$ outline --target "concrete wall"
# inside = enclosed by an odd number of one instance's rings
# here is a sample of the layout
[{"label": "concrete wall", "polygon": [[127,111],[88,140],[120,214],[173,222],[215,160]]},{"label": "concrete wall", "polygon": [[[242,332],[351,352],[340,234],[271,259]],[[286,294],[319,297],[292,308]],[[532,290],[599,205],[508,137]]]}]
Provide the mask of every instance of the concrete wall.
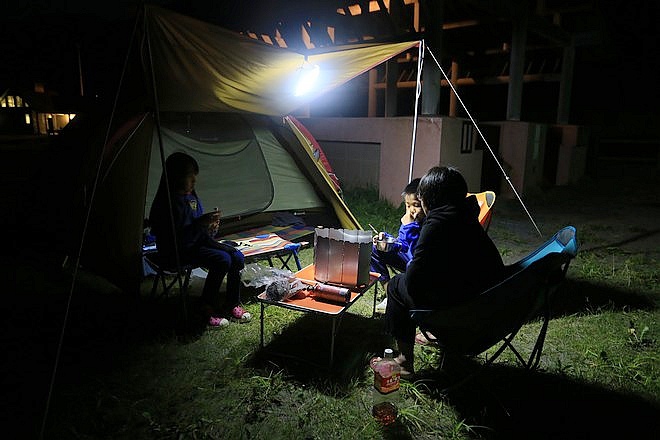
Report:
[{"label": "concrete wall", "polygon": [[[340,180],[340,185],[345,188],[356,187],[378,187],[379,183],[380,153],[381,146],[377,143],[366,143],[368,142],[355,143],[340,141],[324,141],[320,143],[323,150],[335,173]],[[359,150],[359,154],[355,153]]]},{"label": "concrete wall", "polygon": [[557,165],[556,182],[557,185],[566,185],[575,183],[584,176],[586,168],[589,134],[588,130],[584,127],[572,125],[553,126],[553,128],[561,130],[561,142],[559,148],[559,152]]},{"label": "concrete wall", "polygon": [[460,170],[467,182],[469,192],[479,192],[483,190],[480,186],[483,156],[483,150],[475,150],[476,142],[478,134],[474,129],[470,120],[457,118],[443,118],[441,138],[441,164],[454,166]]},{"label": "concrete wall", "polygon": [[[545,145],[547,126],[542,124],[514,121],[505,121],[501,123],[500,140],[500,154],[503,165],[509,176],[514,187],[519,194],[523,194],[540,190],[543,180]],[[507,198],[515,197],[510,187],[507,183],[501,187],[501,196]]]},{"label": "concrete wall", "polygon": [[[376,177],[373,168],[376,162],[375,151],[379,151],[377,180],[380,196],[395,205],[400,204],[402,190],[408,182],[410,163],[412,134],[414,121],[411,117],[375,118],[299,118],[321,145],[342,183],[349,186],[369,186]],[[418,120],[412,177],[420,177],[430,168],[439,164],[457,166],[465,175],[470,191],[478,191],[481,179],[482,150],[474,151],[475,137],[471,137],[471,149],[467,152],[461,153],[464,120],[444,117],[420,117]]]},{"label": "concrete wall", "polygon": [[[401,202],[401,192],[408,181],[413,123],[413,117],[373,118],[301,118],[302,122],[320,143],[344,186],[377,186],[381,197],[396,205]],[[515,121],[488,122],[499,127],[499,155],[503,167],[520,195],[541,191],[547,185],[563,185],[573,183],[583,176],[586,166],[589,131],[584,127],[568,125],[561,126]],[[476,192],[493,188],[481,188],[484,155],[490,153],[475,149],[479,135],[468,120],[448,117],[419,117],[418,122],[413,171],[413,177],[420,177],[433,166],[440,164],[458,167],[467,180],[469,191]],[[503,177],[498,197],[513,198],[515,194]],[[554,136],[551,142],[548,136]]]}]

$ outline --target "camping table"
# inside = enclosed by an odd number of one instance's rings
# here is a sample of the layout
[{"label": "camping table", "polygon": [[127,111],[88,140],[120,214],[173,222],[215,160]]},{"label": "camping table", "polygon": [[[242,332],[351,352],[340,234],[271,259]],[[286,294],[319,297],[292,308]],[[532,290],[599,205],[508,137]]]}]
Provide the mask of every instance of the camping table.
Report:
[{"label": "camping table", "polygon": [[[281,268],[291,270],[289,263],[293,257],[297,270],[302,268],[298,255],[298,251],[311,245],[308,241],[299,241],[314,233],[314,227],[293,225],[284,227],[272,226],[259,227],[221,237],[217,241],[232,241],[238,244],[237,248],[248,261],[268,260],[269,266],[273,267],[273,258],[277,258],[281,264]],[[143,245],[143,255],[145,274],[154,273],[151,267],[144,258],[148,254],[157,252],[157,245],[153,243],[148,245]]]},{"label": "camping table", "polygon": [[[306,313],[311,313],[328,316],[332,318],[331,340],[330,349],[329,365],[332,366],[334,358],[334,343],[340,321],[343,316],[346,312],[371,286],[375,286],[374,299],[377,294],[378,285],[377,281],[380,275],[376,273],[370,272],[370,278],[367,284],[362,285],[351,288],[351,297],[349,303],[343,304],[322,301],[313,299],[310,295],[302,298],[293,298],[282,301],[270,300],[266,298],[266,293],[264,291],[256,297],[260,304],[260,347],[264,348],[264,310],[266,305],[271,305]],[[307,280],[314,280],[314,266],[312,263],[294,274],[296,278]],[[375,312],[372,309],[372,318]]]},{"label": "camping table", "polygon": [[309,247],[309,241],[295,241],[313,234],[313,228],[307,227],[297,227],[293,226],[283,227],[268,226],[263,228],[256,228],[224,236],[218,241],[232,241],[238,244],[237,248],[244,256],[248,260],[267,260],[270,266],[273,267],[273,258],[279,259],[283,269],[289,269],[289,262],[293,258],[298,271],[302,268],[298,256],[298,251],[302,248]]}]

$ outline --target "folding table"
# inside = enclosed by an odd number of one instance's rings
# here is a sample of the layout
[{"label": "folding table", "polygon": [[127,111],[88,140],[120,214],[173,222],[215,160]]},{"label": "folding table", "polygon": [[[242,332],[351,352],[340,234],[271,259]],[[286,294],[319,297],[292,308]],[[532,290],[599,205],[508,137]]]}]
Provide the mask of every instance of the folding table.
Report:
[{"label": "folding table", "polygon": [[[311,313],[328,316],[332,319],[330,351],[329,365],[332,366],[334,358],[334,347],[335,339],[341,319],[346,312],[371,286],[375,286],[374,299],[377,294],[378,285],[377,281],[380,274],[371,272],[368,283],[360,286],[350,287],[351,295],[350,301],[344,304],[315,299],[310,295],[279,301],[267,299],[265,291],[256,297],[260,304],[260,347],[264,348],[264,310],[266,305],[271,305],[306,313]],[[314,280],[314,265],[312,264],[293,274],[296,278],[306,280]],[[372,317],[374,313],[372,309]]]},{"label": "folding table", "polygon": [[[276,258],[280,261],[282,269],[294,270],[288,266],[293,258],[297,270],[302,269],[298,254],[299,250],[310,245],[308,241],[301,241],[301,239],[311,236],[314,232],[314,228],[305,226],[293,225],[281,227],[268,225],[260,228],[255,228],[224,236],[217,241],[231,241],[237,244],[236,248],[242,253],[247,261],[267,260],[270,266],[274,266],[272,259]],[[144,275],[156,275],[151,295],[155,295],[159,280],[163,283],[163,291],[161,295],[165,294],[176,282],[176,277],[169,285],[165,283],[165,276],[177,273],[177,268],[166,268],[161,264],[156,264],[159,260],[156,243],[151,243],[143,246]],[[185,264],[181,271],[186,275],[184,279],[188,280],[192,269],[195,269]],[[187,280],[183,283],[187,288]]]},{"label": "folding table", "polygon": [[277,258],[280,262],[283,269],[290,269],[289,263],[293,257],[297,270],[301,270],[301,264],[298,257],[298,251],[302,248],[309,247],[309,241],[301,241],[299,240],[313,234],[313,228],[307,227],[293,227],[295,226],[284,227],[268,226],[263,228],[256,228],[224,236],[219,239],[219,241],[232,241],[237,244],[237,248],[245,257],[247,261],[267,260],[270,266],[273,267],[273,258]]}]

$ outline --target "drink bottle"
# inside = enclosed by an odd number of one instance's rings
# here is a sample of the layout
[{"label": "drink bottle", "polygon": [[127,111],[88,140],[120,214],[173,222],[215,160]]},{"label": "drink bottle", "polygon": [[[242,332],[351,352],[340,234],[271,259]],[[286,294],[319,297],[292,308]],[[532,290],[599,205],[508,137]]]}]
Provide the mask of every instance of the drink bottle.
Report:
[{"label": "drink bottle", "polygon": [[397,362],[393,359],[393,350],[389,348],[385,349],[383,358],[376,357],[371,360],[371,367],[374,372],[374,386],[372,392],[373,399],[372,414],[382,425],[389,425],[395,422],[398,414],[397,403],[398,405],[400,382],[400,367]]}]

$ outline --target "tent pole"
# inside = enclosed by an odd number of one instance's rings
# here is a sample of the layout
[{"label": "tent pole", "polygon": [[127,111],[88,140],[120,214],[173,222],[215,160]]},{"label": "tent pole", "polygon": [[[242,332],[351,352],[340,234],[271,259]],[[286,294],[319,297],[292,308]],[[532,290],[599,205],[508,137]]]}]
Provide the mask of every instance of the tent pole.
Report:
[{"label": "tent pole", "polygon": [[468,116],[491,155],[497,164],[509,185],[529,218],[540,237],[544,237],[541,232],[528,209],[512,183],[510,178],[506,173],[504,169],[476,122],[463,102],[460,96],[449,78],[434,55],[430,48],[428,50],[433,59],[458,100]]},{"label": "tent pole", "polygon": [[[64,317],[57,346],[44,412],[40,429],[39,438],[43,440],[45,433],[46,425],[49,413],[51,399],[58,368],[72,301],[74,289],[77,281],[78,273],[85,239],[89,225],[93,203],[98,187],[100,174],[103,162],[103,151],[110,135],[111,128],[118,102],[132,47],[136,38],[137,30],[137,26],[141,15],[137,13],[126,56],[120,77],[104,140],[102,145],[97,164],[95,175],[82,229],[75,262],[73,269],[71,284],[67,300]],[[82,77],[81,79],[81,95],[82,93]]]},{"label": "tent pole", "polygon": [[424,40],[420,40],[418,48],[418,59],[416,84],[414,112],[413,127],[411,143],[411,148],[409,164],[408,182],[412,181],[414,158],[416,139],[418,116],[419,102],[419,98],[421,94],[422,87],[421,76],[423,68],[424,47],[425,49]]},{"label": "tent pole", "polygon": [[[145,13],[145,20],[144,24],[149,62],[150,74],[154,105],[154,114],[160,155],[161,165],[166,186],[171,226],[174,239],[175,261],[178,275],[181,273],[181,263],[175,224],[174,219],[172,201],[169,178],[167,171],[160,118],[158,97],[156,85],[156,80],[151,47],[149,29]],[[187,312],[185,295],[180,295],[182,296],[184,324],[187,324]],[[177,276],[179,291],[183,293],[183,281],[181,276]]]}]

